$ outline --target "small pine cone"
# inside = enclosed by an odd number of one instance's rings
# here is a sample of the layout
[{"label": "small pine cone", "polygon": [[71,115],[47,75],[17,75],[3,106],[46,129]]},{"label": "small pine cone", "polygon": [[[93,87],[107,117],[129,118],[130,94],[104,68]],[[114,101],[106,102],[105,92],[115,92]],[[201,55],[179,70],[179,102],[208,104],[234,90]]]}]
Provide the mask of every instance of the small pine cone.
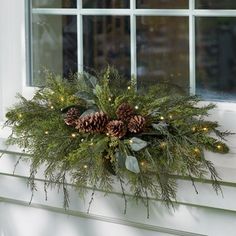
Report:
[{"label": "small pine cone", "polygon": [[100,133],[104,131],[108,122],[108,115],[102,112],[95,112],[97,113],[93,113],[80,118],[76,121],[76,130],[77,128],[80,132],[91,133]]},{"label": "small pine cone", "polygon": [[75,126],[76,124],[76,122],[80,115],[80,111],[76,108],[72,107],[74,108],[71,108],[68,110],[64,119],[65,123],[70,126]]},{"label": "small pine cone", "polygon": [[134,110],[132,106],[127,103],[122,103],[118,108],[117,107],[116,114],[118,118],[119,119],[125,122],[129,122],[129,121],[134,114]]},{"label": "small pine cone", "polygon": [[106,128],[107,130],[108,135],[113,136],[111,137],[116,137],[121,138],[126,134],[127,130],[127,129],[123,121],[119,120],[113,120],[108,123]]},{"label": "small pine cone", "polygon": [[130,120],[128,124],[128,130],[133,133],[137,133],[141,132],[144,128],[146,123],[146,119],[142,116],[138,115],[134,115],[136,116],[133,116]]}]

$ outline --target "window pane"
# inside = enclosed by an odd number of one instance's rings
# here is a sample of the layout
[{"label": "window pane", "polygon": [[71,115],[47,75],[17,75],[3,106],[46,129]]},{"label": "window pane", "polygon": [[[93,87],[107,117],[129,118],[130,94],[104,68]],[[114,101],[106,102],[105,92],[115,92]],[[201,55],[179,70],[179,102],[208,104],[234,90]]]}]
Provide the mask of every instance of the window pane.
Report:
[{"label": "window pane", "polygon": [[32,0],[32,7],[35,8],[76,8],[76,0]]},{"label": "window pane", "polygon": [[32,85],[39,85],[43,83],[43,81],[39,81],[40,76],[43,69],[43,67],[57,74],[67,77],[70,72],[77,72],[77,33],[76,16],[43,15],[39,15],[33,14],[32,24],[33,36],[32,44],[33,58],[33,78]]},{"label": "window pane", "polygon": [[188,35],[188,18],[186,17],[149,16],[137,17],[137,41],[138,83],[139,88],[151,86],[159,82],[166,82],[188,90],[189,84],[189,58],[188,54],[189,50]]},{"label": "window pane", "polygon": [[188,0],[136,0],[137,8],[152,9],[156,8],[157,9],[175,9],[188,8]]},{"label": "window pane", "polygon": [[196,8],[201,9],[236,9],[236,1],[234,0],[196,0]]},{"label": "window pane", "polygon": [[197,93],[200,94],[206,98],[215,99],[236,99],[236,80],[235,76],[236,72],[236,47],[235,43],[236,37],[236,32],[235,28],[236,22],[236,18],[228,17],[227,18],[221,17],[201,17],[196,19],[196,48],[197,62],[196,66],[197,72]]},{"label": "window pane", "polygon": [[86,8],[129,8],[129,0],[83,0],[83,7]]},{"label": "window pane", "polygon": [[130,77],[130,25],[128,16],[84,16],[83,20],[84,24],[83,29],[84,59],[84,63],[85,69],[89,69],[94,68],[97,70],[103,68],[109,64],[115,66],[119,70],[126,76]]}]

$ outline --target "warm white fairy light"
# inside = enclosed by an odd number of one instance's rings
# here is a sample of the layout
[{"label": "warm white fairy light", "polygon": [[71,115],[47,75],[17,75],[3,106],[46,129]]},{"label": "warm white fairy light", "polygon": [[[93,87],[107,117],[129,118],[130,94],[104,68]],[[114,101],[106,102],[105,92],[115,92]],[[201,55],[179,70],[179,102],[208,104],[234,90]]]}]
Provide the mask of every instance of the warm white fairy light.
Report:
[{"label": "warm white fairy light", "polygon": [[73,138],[75,138],[77,135],[74,133],[72,133],[71,136]]},{"label": "warm white fairy light", "polygon": [[48,135],[49,133],[49,131],[45,131],[45,135]]},{"label": "warm white fairy light", "polygon": [[166,119],[162,116],[159,118],[162,120]]},{"label": "warm white fairy light", "polygon": [[138,110],[139,108],[138,104],[137,106],[136,104],[135,109]]},{"label": "warm white fairy light", "polygon": [[126,88],[129,90],[132,88],[129,86]]}]

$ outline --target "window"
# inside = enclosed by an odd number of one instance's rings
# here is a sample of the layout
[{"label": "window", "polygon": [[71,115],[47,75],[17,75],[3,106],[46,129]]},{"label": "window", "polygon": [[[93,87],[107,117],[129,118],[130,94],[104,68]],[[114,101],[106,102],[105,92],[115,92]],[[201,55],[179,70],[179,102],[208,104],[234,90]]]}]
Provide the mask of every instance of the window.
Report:
[{"label": "window", "polygon": [[95,69],[99,70],[109,64],[113,65],[118,68],[121,73],[128,78],[133,74],[137,80],[138,88],[151,86],[158,82],[170,83],[194,94],[198,94],[207,100],[236,101],[236,95],[236,47],[234,43],[236,36],[236,2],[229,0],[222,1],[218,0],[29,0],[30,16],[29,39],[30,45],[30,66],[29,86],[37,86],[43,84],[41,73],[44,67],[64,77],[74,72]]}]

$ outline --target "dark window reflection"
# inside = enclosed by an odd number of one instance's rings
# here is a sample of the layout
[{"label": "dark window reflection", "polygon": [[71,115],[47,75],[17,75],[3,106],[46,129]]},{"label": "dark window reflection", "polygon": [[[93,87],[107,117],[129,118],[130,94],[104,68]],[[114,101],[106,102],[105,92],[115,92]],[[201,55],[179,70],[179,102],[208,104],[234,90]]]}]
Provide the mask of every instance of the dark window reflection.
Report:
[{"label": "dark window reflection", "polygon": [[201,9],[236,9],[236,1],[234,0],[196,0],[196,4],[195,2],[196,8]]},{"label": "dark window reflection", "polygon": [[33,78],[32,85],[43,85],[42,76],[42,70],[47,69],[59,75],[66,77],[71,73],[77,72],[77,29],[76,16],[66,16],[45,15],[41,15],[33,14],[32,22],[33,38],[32,42],[33,46]]},{"label": "dark window reflection", "polygon": [[83,7],[86,8],[129,8],[129,0],[83,0]]},{"label": "dark window reflection", "polygon": [[137,8],[152,9],[156,8],[157,9],[175,9],[188,8],[188,0],[136,0],[136,2]]},{"label": "dark window reflection", "polygon": [[236,44],[235,46],[236,38],[236,19],[229,17],[225,18],[221,17],[215,18],[217,17],[201,17],[196,19],[196,34],[197,72],[197,93],[207,98],[215,99],[236,99],[236,80],[235,76],[236,72]]},{"label": "dark window reflection", "polygon": [[137,17],[137,56],[138,84],[139,88],[151,86],[161,82],[162,83],[167,83],[178,86],[187,91],[189,88],[189,58],[188,54],[189,50],[188,35],[188,17],[149,16]]},{"label": "dark window reflection", "polygon": [[83,20],[84,24],[83,27],[84,63],[85,69],[89,69],[93,68],[97,70],[103,68],[109,64],[115,66],[124,76],[130,77],[130,25],[128,16],[84,16]]},{"label": "dark window reflection", "polygon": [[76,4],[77,0],[32,0],[32,7],[35,8],[76,8]]}]

